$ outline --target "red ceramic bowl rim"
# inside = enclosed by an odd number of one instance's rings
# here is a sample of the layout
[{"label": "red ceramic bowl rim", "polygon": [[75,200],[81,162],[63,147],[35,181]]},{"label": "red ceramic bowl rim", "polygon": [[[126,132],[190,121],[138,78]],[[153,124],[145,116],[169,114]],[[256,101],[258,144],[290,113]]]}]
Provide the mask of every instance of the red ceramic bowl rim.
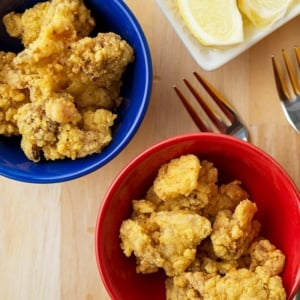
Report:
[{"label": "red ceramic bowl rim", "polygon": [[[289,182],[291,189],[298,199],[298,203],[300,206],[300,193],[295,183],[279,163],[268,154],[261,149],[254,145],[231,136],[217,133],[200,133],[195,133],[180,135],[166,139],[154,144],[139,154],[124,166],[108,188],[98,214],[95,233],[95,252],[98,269],[104,285],[108,293],[113,297],[113,289],[110,284],[106,279],[106,275],[99,254],[99,231],[103,224],[103,220],[102,216],[104,216],[108,208],[110,200],[120,182],[122,182],[129,172],[133,169],[142,161],[156,151],[178,142],[189,141],[193,139],[197,139],[203,137],[222,140],[231,140],[243,147],[246,147],[259,154],[274,165],[288,183]],[[296,278],[298,290],[300,287],[300,271],[299,273],[299,278]]]}]

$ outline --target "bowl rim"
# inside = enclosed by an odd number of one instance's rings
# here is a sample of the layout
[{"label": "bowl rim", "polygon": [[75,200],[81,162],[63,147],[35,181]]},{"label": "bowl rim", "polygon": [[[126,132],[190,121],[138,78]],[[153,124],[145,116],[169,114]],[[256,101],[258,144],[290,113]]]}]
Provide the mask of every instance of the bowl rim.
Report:
[{"label": "bowl rim", "polygon": [[[125,165],[110,184],[104,196],[98,212],[95,229],[94,242],[94,248],[98,270],[103,283],[107,291],[112,298],[115,299],[115,297],[111,283],[107,280],[107,276],[104,264],[101,259],[100,238],[101,237],[100,230],[104,223],[105,215],[109,207],[111,199],[114,193],[116,188],[138,164],[158,150],[178,142],[190,141],[194,139],[204,138],[209,139],[218,139],[224,141],[231,141],[238,144],[244,148],[248,148],[249,151],[257,153],[272,164],[277,169],[281,176],[283,176],[284,180],[290,184],[291,192],[298,201],[298,207],[300,207],[300,192],[295,183],[288,173],[284,169],[273,157],[259,147],[247,142],[231,136],[217,133],[205,132],[200,132],[198,133],[191,133],[174,136],[158,142],[141,152]],[[295,291],[300,287],[300,270],[295,281]]]},{"label": "bowl rim", "polygon": [[[13,180],[30,183],[42,183],[40,184],[57,183],[72,180],[81,177],[97,170],[108,163],[114,158],[127,146],[138,130],[145,116],[150,101],[151,91],[152,93],[153,73],[152,60],[149,46],[144,32],[139,22],[129,7],[124,1],[116,0],[112,1],[116,6],[116,9],[119,9],[134,28],[140,45],[141,53],[140,55],[145,63],[145,71],[146,69],[144,85],[145,86],[144,93],[141,97],[141,103],[135,118],[131,126],[116,146],[110,150],[109,145],[100,153],[83,158],[78,158],[76,167],[72,168],[67,168],[73,161],[69,159],[65,159],[65,161],[69,160],[68,165],[64,170],[64,173],[57,172],[43,173],[39,172],[38,166],[33,175],[25,166],[18,169],[11,168],[6,165],[0,165],[0,175]],[[56,161],[45,162],[45,164],[49,164],[49,169],[51,169],[51,164],[62,163],[60,160]],[[79,160],[88,160],[88,166],[83,166]],[[28,160],[28,164],[30,165],[35,164]],[[98,155],[99,159],[96,158]]]}]

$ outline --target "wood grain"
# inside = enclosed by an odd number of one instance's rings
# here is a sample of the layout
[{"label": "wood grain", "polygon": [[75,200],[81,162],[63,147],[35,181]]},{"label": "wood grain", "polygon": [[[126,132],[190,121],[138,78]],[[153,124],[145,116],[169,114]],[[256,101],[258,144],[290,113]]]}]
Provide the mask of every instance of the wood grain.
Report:
[{"label": "wood grain", "polygon": [[296,18],[223,67],[211,72],[204,71],[197,65],[162,14],[153,0],[141,1],[127,0],[125,1],[135,14],[144,30],[150,46],[153,63],[153,89],[149,108],[142,125],[132,141],[118,157],[102,169],[82,178],[65,183],[49,185],[37,185],[16,182],[5,178],[0,178],[0,283],[0,299],[19,300],[63,299],[104,300],[110,299],[100,279],[94,253],[94,233],[97,214],[106,190],[116,175],[127,162],[147,147],[163,139],[179,134],[198,131],[176,97],[172,87],[175,84],[183,88],[182,78],[187,78],[192,81],[192,71],[198,71],[203,75],[228,98],[240,113],[249,127],[252,143],[262,148],[280,163],[300,188],[300,136],[288,124],[281,110],[275,88],[270,59],[272,54],[280,57],[280,50],[284,47],[288,49],[300,42],[299,28],[300,18]]}]

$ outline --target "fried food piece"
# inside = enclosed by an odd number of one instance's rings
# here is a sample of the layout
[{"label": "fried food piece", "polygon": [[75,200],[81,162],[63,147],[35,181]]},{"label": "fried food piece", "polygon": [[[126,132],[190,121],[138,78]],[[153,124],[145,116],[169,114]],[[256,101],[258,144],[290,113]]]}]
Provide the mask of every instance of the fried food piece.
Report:
[{"label": "fried food piece", "polygon": [[[189,280],[184,277],[187,277],[189,273],[183,273],[173,277],[168,277],[165,282],[166,292],[166,299],[169,300],[202,300],[204,299],[201,295],[199,291],[190,284]],[[204,274],[199,272],[196,273],[194,272],[190,274]]]},{"label": "fried food piece", "polygon": [[16,54],[12,52],[6,52],[0,51],[0,62],[1,66],[0,73],[0,81],[2,82],[6,82],[6,72],[11,69],[13,60],[16,56]]},{"label": "fried food piece", "polygon": [[71,123],[76,124],[81,120],[81,116],[76,107],[74,103],[74,99],[69,94],[61,93],[62,94],[57,94],[53,97],[49,98],[48,100],[44,102],[44,108],[46,117],[50,119],[52,122],[63,123]]},{"label": "fried food piece", "polygon": [[253,218],[257,210],[256,204],[248,199],[248,193],[243,189],[240,181],[233,181],[227,184],[217,186],[218,172],[211,162],[205,161],[199,161],[195,155],[184,155],[165,164],[160,168],[156,178],[143,199],[132,201],[133,209],[131,217],[123,222],[120,229],[121,247],[126,256],[135,255],[137,264],[136,270],[140,273],[151,273],[163,268],[167,276],[166,283],[166,294],[168,300],[218,300],[259,299],[283,300],[287,298],[280,275],[283,269],[285,260],[284,254],[267,240],[258,236],[260,229],[260,223]]},{"label": "fried food piece", "polygon": [[[48,160],[53,160],[67,158],[75,159],[90,155],[94,153],[98,153],[111,142],[112,138],[110,127],[111,127],[116,116],[109,111],[102,109],[83,113],[83,127],[74,125],[70,123],[63,124],[59,126],[59,132],[57,136],[57,141],[55,145],[49,144],[43,148],[44,157]],[[95,124],[89,124],[91,118]]]},{"label": "fried food piece", "polygon": [[209,199],[209,205],[205,206],[202,211],[202,215],[206,216],[208,218],[213,221],[220,210],[228,210],[233,211],[239,203],[243,200],[248,199],[249,195],[241,186],[241,182],[236,180],[226,184],[224,184],[219,187],[219,191],[213,195]]},{"label": "fried food piece", "polygon": [[[153,203],[155,207],[155,211],[168,211],[183,210],[198,212],[209,203],[210,199],[213,195],[217,194],[218,188],[216,184],[217,178],[217,171],[213,164],[206,161],[200,161],[195,155],[187,155],[174,160],[160,168],[158,175],[152,187],[148,191],[145,199]],[[184,191],[179,183],[182,177],[189,186]],[[169,194],[163,194],[159,191],[166,191],[167,188]],[[159,194],[166,199],[160,198],[158,194]],[[184,169],[186,172],[181,173]]]},{"label": "fried food piece", "polygon": [[95,25],[94,19],[82,0],[52,0],[52,1],[40,3],[20,14],[12,12],[4,17],[4,22],[8,31],[11,35],[22,39],[25,49],[16,55],[9,54],[0,56],[0,61],[3,67],[0,72],[0,103],[0,134],[12,135],[18,133],[22,135],[21,146],[27,157],[34,162],[38,162],[42,156],[49,160],[68,158],[74,159],[99,152],[112,141],[111,129],[117,116],[113,112],[120,102],[121,77],[128,64],[134,61],[134,53],[132,47],[118,35],[114,33],[100,33],[95,37],[88,37]]},{"label": "fried food piece", "polygon": [[126,41],[122,40],[120,36],[113,33],[100,33],[94,38],[87,37],[71,44],[67,54],[68,59],[63,62],[65,73],[69,75],[66,85],[66,90],[72,94],[76,99],[77,105],[82,108],[103,108],[112,110],[118,105],[120,97],[121,77],[126,68],[129,63],[133,62],[134,58],[133,50]]},{"label": "fried food piece", "polygon": [[56,39],[61,41],[62,35],[67,36],[73,36],[74,40],[77,40],[90,34],[95,25],[95,21],[91,16],[90,12],[81,0],[52,0],[50,3],[50,1],[38,3],[31,8],[27,9],[24,13],[19,13],[11,12],[3,17],[3,22],[8,33],[12,36],[20,39],[25,47],[27,47],[39,38]]},{"label": "fried food piece", "polygon": [[168,300],[197,300],[201,299],[208,300],[217,300],[221,299],[226,300],[254,299],[259,300],[286,300],[286,294],[282,284],[281,278],[278,276],[265,277],[263,272],[255,272],[245,269],[232,269],[223,276],[207,274],[200,272],[187,272],[167,279],[166,283],[167,295]]},{"label": "fried food piece", "polygon": [[213,259],[209,257],[201,255],[200,256],[198,251],[197,254],[196,258],[186,271],[187,272],[203,272],[207,274],[218,274],[223,275],[225,274],[232,269],[236,269],[239,267],[238,262],[239,261],[235,260],[228,261],[217,259]]},{"label": "fried food piece", "polygon": [[83,82],[78,78],[74,76],[72,81],[69,81],[66,90],[69,93],[76,99],[76,104],[78,108],[83,110],[86,109],[93,109],[102,108],[110,110],[115,110],[118,106],[121,101],[120,93],[121,81],[117,82],[117,81],[108,88],[102,87],[92,81],[87,84]]},{"label": "fried food piece", "polygon": [[42,2],[36,4],[33,8],[28,9],[23,13],[19,13],[11,12],[3,17],[3,23],[5,26],[7,31],[10,36],[18,38],[22,40],[22,44],[26,47],[32,42],[37,39],[40,32],[42,20],[44,19],[44,16],[50,4],[49,2]]},{"label": "fried food piece", "polygon": [[[15,87],[22,87],[41,86],[41,88],[49,93],[54,90],[63,89],[73,85],[69,90],[78,90],[81,85],[81,91],[85,87],[96,83],[97,87],[106,88],[109,92],[116,89],[115,95],[119,92],[121,76],[128,64],[134,60],[133,49],[123,40],[117,34],[111,33],[100,33],[94,38],[87,37],[94,25],[94,22],[90,15],[89,11],[84,7],[82,1],[76,0],[69,1],[61,0],[53,0],[46,8],[36,37],[14,60],[15,68],[19,69],[19,82],[14,84]],[[93,97],[95,94],[95,85],[93,88]],[[31,8],[35,11],[39,8]],[[114,98],[118,98],[117,94]]]},{"label": "fried food piece", "polygon": [[[200,173],[198,178],[198,182],[197,186],[192,192],[189,196],[191,203],[195,201],[200,204],[199,209],[201,205],[201,209],[207,207],[207,206],[218,193],[218,187],[217,183],[218,179],[218,172],[216,168],[214,167],[213,163],[204,160],[200,162],[201,166]],[[203,212],[198,211],[200,214],[204,216]]]},{"label": "fried food piece", "polygon": [[163,268],[168,276],[172,276],[185,271],[195,258],[196,252],[196,246],[211,233],[211,224],[207,219],[195,214],[183,212],[159,212],[151,214],[150,218],[134,219],[130,219],[123,221],[120,231],[120,237],[122,241],[121,246],[126,256],[130,256],[133,252],[137,259],[137,272],[142,273],[149,273],[156,272],[159,268]]},{"label": "fried food piece", "polygon": [[66,62],[67,69],[71,71],[72,76],[79,77],[82,82],[96,82],[99,86],[108,88],[120,80],[126,66],[133,61],[134,57],[133,54],[133,50],[126,41],[122,40],[120,36],[111,32],[109,33],[100,33],[94,38],[86,37],[74,43],[70,44],[70,52]]},{"label": "fried food piece", "polygon": [[0,134],[7,136],[19,135],[19,131],[15,117],[19,107],[30,101],[29,100],[29,96],[27,90],[22,90],[16,89],[12,87],[6,82],[6,78],[7,70],[9,70],[12,62],[16,54],[10,52],[6,53],[0,51],[0,64],[2,68],[0,71]]},{"label": "fried food piece", "polygon": [[248,200],[243,200],[238,205],[233,213],[229,210],[225,210],[219,211],[213,224],[213,230],[210,236],[214,251],[217,257],[227,260],[239,259],[247,250],[254,238],[258,235],[260,228],[260,224],[255,220],[253,218],[257,210],[256,204]]},{"label": "fried food piece", "polygon": [[[115,105],[115,101],[120,98],[121,77],[127,65],[134,60],[133,50],[128,43],[121,39],[119,35],[112,33],[104,34],[100,33],[94,38],[85,38],[69,44],[61,49],[56,49],[56,43],[52,49],[51,45],[43,44],[46,49],[40,48],[41,53],[46,57],[36,60],[33,53],[29,47],[19,54],[14,60],[14,71],[9,82],[16,88],[29,88],[30,90],[37,89],[41,95],[45,98],[57,91],[64,90],[74,96],[80,107],[92,107],[112,109]],[[48,57],[44,55],[48,51]],[[16,72],[18,75],[16,79]]]},{"label": "fried food piece", "polygon": [[43,152],[45,159],[58,159],[69,158],[74,159],[78,157],[83,157],[90,154],[99,152],[110,142],[112,138],[110,129],[116,116],[109,111],[101,109],[94,111],[85,112],[82,116],[75,107],[72,96],[63,93],[56,95],[46,102],[32,102],[20,107],[16,115],[17,122],[20,133],[22,135],[21,146],[27,157],[33,161],[38,162]]},{"label": "fried food piece", "polygon": [[52,121],[46,117],[44,110],[43,105],[36,103],[29,103],[20,107],[16,115],[17,122],[20,133],[22,136],[21,143],[21,147],[28,158],[37,163],[40,159],[40,150],[48,144],[52,144],[56,143],[57,139],[58,123]]},{"label": "fried food piece", "polygon": [[253,243],[250,248],[249,253],[250,251],[251,262],[249,268],[250,270],[255,271],[257,267],[262,267],[272,276],[279,275],[283,270],[285,262],[285,258],[284,254],[266,239],[262,239]]},{"label": "fried food piece", "polygon": [[153,187],[154,191],[158,196],[161,199],[165,201],[167,200],[176,198],[178,196],[188,196],[197,186],[198,178],[201,166],[200,167],[200,162],[195,155],[185,155],[178,158],[172,160],[168,163],[159,168],[158,175],[154,181]]},{"label": "fried food piece", "polygon": [[[249,268],[240,268],[237,260],[227,261],[214,260],[206,257],[202,257],[199,252],[196,259],[186,272],[166,280],[167,296],[167,300],[196,299],[231,299],[282,299],[286,299],[286,294],[282,284],[282,281],[279,275],[282,272],[285,258],[282,252],[273,245],[267,239],[260,239],[252,244],[249,250],[251,263]],[[203,242],[201,246],[209,244]]]},{"label": "fried food piece", "polygon": [[5,83],[0,83],[0,134],[7,136],[19,135],[19,130],[15,116],[19,108],[29,101],[28,93],[25,91],[14,89],[9,85]]}]

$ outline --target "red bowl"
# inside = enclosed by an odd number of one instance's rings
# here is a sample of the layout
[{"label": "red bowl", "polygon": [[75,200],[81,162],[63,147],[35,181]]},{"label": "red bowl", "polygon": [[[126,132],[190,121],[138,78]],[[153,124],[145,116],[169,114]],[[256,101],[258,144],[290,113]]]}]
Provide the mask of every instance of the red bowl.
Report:
[{"label": "red bowl", "polygon": [[206,133],[199,133],[180,136],[158,143],[140,154],[123,169],[114,181],[108,191],[99,212],[96,226],[95,245],[96,257],[99,271],[104,284],[112,299],[121,300],[154,300],[166,300],[164,281],[165,277],[163,272],[149,275],[136,274],[135,267],[135,258],[127,258],[120,249],[119,230],[122,221],[130,216],[132,209],[131,200],[142,198],[152,183],[160,166],[170,160],[183,154],[193,153],[201,159],[205,159],[213,162],[219,171],[220,182],[228,182],[235,179],[240,180],[250,195],[250,199],[256,202],[258,209],[256,217],[262,224],[262,234],[286,254],[286,264],[282,276],[288,299],[292,299],[300,287],[300,196],[299,191],[291,179],[279,164],[262,150],[250,144],[226,135]]}]

